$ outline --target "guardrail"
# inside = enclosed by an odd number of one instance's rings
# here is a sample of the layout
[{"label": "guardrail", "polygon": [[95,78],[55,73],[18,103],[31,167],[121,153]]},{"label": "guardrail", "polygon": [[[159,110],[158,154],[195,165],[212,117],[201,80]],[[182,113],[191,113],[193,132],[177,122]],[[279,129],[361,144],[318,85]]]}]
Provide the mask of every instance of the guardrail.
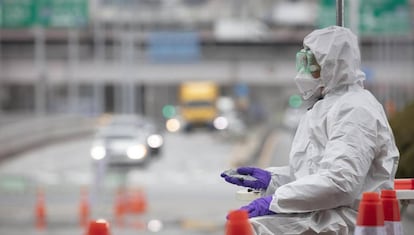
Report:
[{"label": "guardrail", "polygon": [[0,115],[0,161],[29,149],[43,145],[52,141],[58,141],[63,139],[85,135],[92,134],[95,129],[96,123],[96,119],[92,118],[73,115],[55,115],[51,116],[21,115],[14,116],[6,115]]}]

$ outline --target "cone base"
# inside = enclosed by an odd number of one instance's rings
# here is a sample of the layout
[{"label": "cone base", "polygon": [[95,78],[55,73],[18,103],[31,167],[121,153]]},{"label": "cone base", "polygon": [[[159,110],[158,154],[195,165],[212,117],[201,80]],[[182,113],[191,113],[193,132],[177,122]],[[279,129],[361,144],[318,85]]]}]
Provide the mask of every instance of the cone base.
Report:
[{"label": "cone base", "polygon": [[380,227],[374,226],[357,226],[355,229],[354,235],[387,235],[386,231],[384,226],[378,226]]},{"label": "cone base", "polygon": [[389,235],[404,235],[403,230],[403,229],[402,225],[400,221],[385,221],[386,234]]}]

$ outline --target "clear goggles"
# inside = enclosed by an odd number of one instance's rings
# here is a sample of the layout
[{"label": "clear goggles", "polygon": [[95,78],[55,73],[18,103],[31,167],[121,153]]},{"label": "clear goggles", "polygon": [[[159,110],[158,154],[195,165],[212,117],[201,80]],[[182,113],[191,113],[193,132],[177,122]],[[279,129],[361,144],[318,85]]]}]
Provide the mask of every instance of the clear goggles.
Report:
[{"label": "clear goggles", "polygon": [[315,58],[313,54],[308,48],[305,48],[296,53],[296,68],[297,72],[305,73],[309,73],[309,74],[317,71],[320,70],[320,67]]}]

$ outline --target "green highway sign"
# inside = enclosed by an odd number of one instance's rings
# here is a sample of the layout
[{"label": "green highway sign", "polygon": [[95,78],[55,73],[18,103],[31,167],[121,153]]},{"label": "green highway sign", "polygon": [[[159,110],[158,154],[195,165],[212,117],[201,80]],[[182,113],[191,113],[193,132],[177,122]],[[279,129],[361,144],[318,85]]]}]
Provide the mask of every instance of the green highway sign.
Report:
[{"label": "green highway sign", "polygon": [[33,0],[2,0],[0,3],[2,27],[7,28],[17,28],[30,27],[36,19],[36,14],[35,5]]},{"label": "green highway sign", "polygon": [[[408,0],[359,0],[359,30],[362,36],[368,35],[371,36],[392,34],[395,35],[403,35],[411,33],[411,22],[410,9]],[[319,8],[317,26],[322,28],[327,26],[336,24],[336,1],[332,0],[320,0]],[[345,1],[345,26],[349,21],[349,5],[349,1]]]},{"label": "green highway sign", "polygon": [[89,13],[88,0],[0,0],[0,22],[2,28],[27,28],[39,25],[46,27],[80,27],[87,26],[89,19]]},{"label": "green highway sign", "polygon": [[38,23],[46,27],[79,27],[86,26],[89,20],[88,17],[89,16],[88,9],[88,4],[86,0],[37,0],[38,19]]}]

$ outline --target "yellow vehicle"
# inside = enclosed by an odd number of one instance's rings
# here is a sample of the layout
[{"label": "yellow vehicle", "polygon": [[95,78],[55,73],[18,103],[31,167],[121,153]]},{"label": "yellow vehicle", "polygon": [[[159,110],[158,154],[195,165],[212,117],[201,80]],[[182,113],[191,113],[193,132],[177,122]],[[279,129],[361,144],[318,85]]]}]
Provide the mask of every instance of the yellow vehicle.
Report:
[{"label": "yellow vehicle", "polygon": [[208,127],[212,129],[214,120],[218,116],[218,111],[216,106],[216,102],[219,95],[219,88],[217,84],[213,82],[207,81],[198,81],[196,82],[186,82],[182,83],[179,89],[179,96],[180,108],[181,116],[184,122],[184,126],[185,130],[189,131],[195,126],[204,126]]}]

